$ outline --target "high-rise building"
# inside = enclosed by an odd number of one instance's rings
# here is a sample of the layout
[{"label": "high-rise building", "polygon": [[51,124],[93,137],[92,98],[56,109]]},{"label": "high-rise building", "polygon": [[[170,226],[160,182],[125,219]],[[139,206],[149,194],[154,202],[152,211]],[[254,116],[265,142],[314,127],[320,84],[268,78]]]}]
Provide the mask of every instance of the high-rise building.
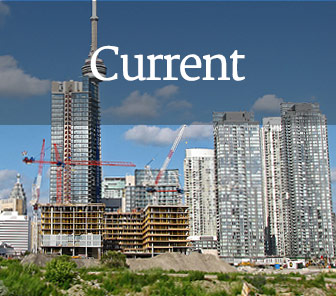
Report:
[{"label": "high-rise building", "polygon": [[127,175],[124,177],[105,177],[102,183],[102,197],[101,202],[105,204],[105,211],[109,211],[113,212],[118,210],[124,212],[125,210],[126,196],[125,191],[126,193],[126,186],[134,186],[134,176]]},{"label": "high-rise building", "polygon": [[284,188],[284,192],[288,192],[286,203],[286,211],[289,215],[286,219],[286,252],[287,256],[299,257],[304,256],[310,257],[319,256],[327,256],[332,257],[334,254],[332,221],[332,203],[327,124],[326,116],[322,114],[317,103],[281,103],[282,133],[282,145],[281,149],[283,165],[282,166],[283,170],[282,179]]},{"label": "high-rise building", "polygon": [[265,224],[265,251],[266,255],[276,255],[281,256],[285,255],[284,226],[284,212],[283,205],[284,193],[282,189],[281,166],[281,117],[269,117],[263,119],[263,125],[261,129],[262,158],[263,178],[264,211],[265,216],[264,220]]},{"label": "high-rise building", "polygon": [[148,205],[153,205],[155,202],[159,205],[177,205],[182,202],[181,193],[179,191],[180,187],[179,178],[179,173],[178,169],[169,169],[164,172],[161,177],[156,188],[156,193],[147,190],[150,185],[153,185],[158,174],[160,170],[156,169],[151,170],[137,169],[135,172],[135,186],[126,186],[126,202],[125,211],[127,212],[131,211],[135,209],[144,208]]},{"label": "high-rise building", "polygon": [[217,210],[217,224],[218,252],[219,256],[227,259],[247,257],[264,257],[264,235],[262,187],[261,156],[259,128],[259,123],[253,119],[253,113],[245,112],[216,112],[213,114],[214,136],[215,166],[216,196]]},{"label": "high-rise building", "polygon": [[[95,161],[99,161],[101,157],[101,140],[100,115],[99,82],[92,73],[90,65],[91,57],[97,48],[97,26],[98,18],[96,12],[96,1],[92,1],[91,31],[92,35],[91,48],[88,59],[86,59],[85,64],[82,68],[82,81],[52,82],[51,130],[51,141],[52,145],[51,156],[52,161],[58,161],[62,162],[68,160]],[[100,201],[101,195],[101,166],[65,166],[61,175],[57,175],[57,165],[52,165],[50,172],[50,203],[87,203]],[[106,68],[102,60],[98,58],[97,63],[97,69],[101,75],[106,75]],[[58,159],[53,145],[56,144],[60,159]]]},{"label": "high-rise building", "polygon": [[15,211],[5,211],[0,214],[0,242],[2,242],[11,245],[14,249],[16,253],[22,253],[28,251],[29,245],[29,221],[26,215],[20,215]]},{"label": "high-rise building", "polygon": [[196,148],[194,149],[186,149],[186,155],[184,161],[184,192],[186,205],[189,207],[190,231],[191,236],[217,236],[216,209],[215,181],[214,164],[214,149],[204,149]]},{"label": "high-rise building", "polygon": [[27,215],[27,201],[25,192],[23,186],[21,182],[21,178],[20,174],[17,174],[17,181],[14,186],[10,194],[9,198],[3,199],[0,200],[0,211],[14,211],[18,212],[18,215]]}]

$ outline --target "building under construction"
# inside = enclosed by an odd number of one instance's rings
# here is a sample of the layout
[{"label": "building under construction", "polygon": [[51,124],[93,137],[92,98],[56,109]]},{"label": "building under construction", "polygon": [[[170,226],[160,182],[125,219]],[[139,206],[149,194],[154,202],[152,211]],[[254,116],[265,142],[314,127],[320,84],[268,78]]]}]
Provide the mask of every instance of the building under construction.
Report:
[{"label": "building under construction", "polygon": [[149,256],[167,252],[177,252],[186,253],[188,246],[187,238],[189,233],[189,222],[188,207],[181,205],[149,205],[143,210],[135,211],[127,213],[117,213],[115,212],[105,213],[104,245],[106,249],[119,250],[128,255],[145,256]]},{"label": "building under construction", "polygon": [[100,258],[102,245],[103,242],[102,237],[104,225],[104,214],[105,206],[102,204],[49,204],[45,205],[41,205],[41,248],[44,253],[53,254],[65,254],[73,256],[93,257]]},{"label": "building under construction", "polygon": [[73,256],[78,256],[100,258],[102,250],[113,250],[120,251],[131,256],[150,256],[167,252],[179,252],[186,253],[188,246],[189,222],[188,207],[183,205],[148,205],[145,209],[127,213],[115,212],[106,212],[104,204],[47,204],[41,206],[41,248],[42,252],[50,254],[65,254]]}]

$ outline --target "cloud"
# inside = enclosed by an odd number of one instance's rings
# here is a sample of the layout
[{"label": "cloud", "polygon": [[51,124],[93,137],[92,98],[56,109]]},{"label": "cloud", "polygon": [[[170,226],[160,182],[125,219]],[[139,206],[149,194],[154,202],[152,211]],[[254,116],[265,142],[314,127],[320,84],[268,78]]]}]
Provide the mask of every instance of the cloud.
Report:
[{"label": "cloud", "polygon": [[[124,136],[126,140],[129,140],[142,145],[162,146],[166,146],[172,144],[176,137],[178,133],[179,129],[174,130],[170,128],[163,128],[156,126],[141,125],[137,125],[125,132]],[[199,123],[195,123],[186,127],[183,137],[185,139],[206,139],[211,138],[213,134],[212,125]]]},{"label": "cloud", "polygon": [[178,92],[178,87],[173,85],[169,85],[162,88],[156,90],[151,94],[146,92],[142,93],[139,91],[134,91],[121,102],[120,106],[113,106],[106,109],[101,112],[105,115],[110,116],[114,118],[135,120],[152,119],[157,118],[162,115],[162,111],[171,110],[185,111],[187,109],[192,109],[192,104],[185,100],[177,100],[171,101],[170,98]]},{"label": "cloud", "polygon": [[9,15],[10,13],[10,9],[8,5],[4,3],[2,3],[4,2],[0,0],[0,21],[3,21],[5,17]]},{"label": "cloud", "polygon": [[177,101],[172,101],[167,104],[167,108],[174,110],[186,109],[190,109],[192,108],[192,104],[189,102],[185,100],[179,100]]},{"label": "cloud", "polygon": [[336,168],[332,168],[330,169],[331,175],[331,182],[334,183],[336,182]]},{"label": "cloud", "polygon": [[119,117],[128,118],[153,118],[157,117],[159,113],[158,114],[159,103],[156,97],[152,96],[147,93],[142,94],[138,91],[133,91],[127,98],[123,100],[121,106],[117,107],[111,107],[103,111],[103,113],[113,115]]},{"label": "cloud", "polygon": [[279,113],[280,111],[280,105],[283,101],[283,99],[282,98],[278,98],[276,95],[272,94],[267,94],[257,99],[252,107],[252,110],[256,112],[275,113]]},{"label": "cloud", "polygon": [[178,92],[178,87],[174,85],[168,85],[155,91],[155,95],[158,97],[166,97],[166,98],[170,97],[174,95]]},{"label": "cloud", "polygon": [[16,176],[17,172],[14,170],[10,170],[4,169],[5,170],[0,170],[0,199],[7,198],[8,198],[11,191],[16,181]]},{"label": "cloud", "polygon": [[14,57],[8,55],[0,56],[0,93],[3,98],[4,96],[11,97],[27,97],[44,94],[48,92],[50,88],[50,80],[41,80],[26,73],[18,67],[18,64]]}]

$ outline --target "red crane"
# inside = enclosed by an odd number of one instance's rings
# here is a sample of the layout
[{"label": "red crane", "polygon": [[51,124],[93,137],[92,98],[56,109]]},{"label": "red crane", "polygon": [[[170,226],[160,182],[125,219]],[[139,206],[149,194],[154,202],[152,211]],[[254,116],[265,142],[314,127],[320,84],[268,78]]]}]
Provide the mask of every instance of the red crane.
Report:
[{"label": "red crane", "polygon": [[[63,170],[67,173],[70,172],[70,168],[73,166],[115,166],[132,167],[136,167],[132,162],[112,161],[107,161],[85,160],[75,160],[67,159],[63,161],[61,159],[57,148],[57,144],[54,144],[54,147],[56,159],[55,161],[46,161],[41,156],[40,160],[36,160],[32,157],[30,158],[26,157],[22,160],[27,164],[31,164],[35,163],[41,165],[57,165],[56,178],[56,202],[61,204],[62,200],[62,182]],[[65,184],[67,188],[65,194],[65,198],[66,202],[70,202],[71,196],[70,198],[70,178],[67,178],[67,182],[69,184]],[[42,150],[41,153],[42,156]]]}]

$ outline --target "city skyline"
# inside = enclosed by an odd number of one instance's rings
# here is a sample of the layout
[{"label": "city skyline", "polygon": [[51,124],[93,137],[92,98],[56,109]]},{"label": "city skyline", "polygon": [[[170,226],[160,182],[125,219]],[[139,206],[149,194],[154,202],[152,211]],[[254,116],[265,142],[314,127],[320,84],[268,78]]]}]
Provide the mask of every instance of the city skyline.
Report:
[{"label": "city skyline", "polygon": [[[103,118],[120,114],[130,119],[135,113],[143,115],[140,121],[156,126],[103,126],[104,139],[102,145],[103,159],[116,160],[131,160],[141,169],[151,158],[157,157],[153,164],[159,169],[178,127],[168,120],[166,125],[157,125],[167,120],[157,121],[157,116],[164,118],[176,118],[181,121],[211,122],[211,111],[235,110],[255,111],[256,117],[260,122],[262,116],[278,115],[281,101],[320,101],[322,112],[326,114],[330,123],[334,123],[332,110],[334,89],[332,80],[334,65],[333,53],[336,48],[336,43],[328,37],[335,20],[330,13],[335,3],[307,3],[303,20],[313,18],[316,22],[303,22],[297,18],[296,11],[301,8],[299,3],[252,3],[246,4],[221,2],[208,4],[196,3],[191,6],[187,3],[148,3],[144,10],[144,3],[110,3],[102,1],[98,10],[101,19],[99,23],[100,45],[113,42],[131,53],[139,53],[131,49],[136,41],[140,53],[166,52],[167,45],[171,52],[189,53],[196,47],[199,54],[208,53],[210,47],[217,52],[228,52],[235,47],[243,49],[248,54],[242,70],[248,73],[246,84],[239,88],[233,84],[223,86],[220,82],[204,82],[193,84],[178,83],[170,84],[163,82],[102,84],[102,100]],[[37,123],[48,124],[50,120],[50,80],[78,79],[84,59],[88,53],[90,4],[85,2],[69,3],[42,2],[36,3],[28,1],[24,3],[1,2],[0,19],[0,36],[3,41],[0,48],[0,75],[7,75],[20,84],[0,84],[0,119],[3,124]],[[10,177],[18,172],[23,172],[23,181],[28,192],[36,173],[33,168],[24,166],[20,162],[20,153],[26,150],[34,156],[39,153],[42,137],[48,139],[48,126],[28,126],[1,126],[3,135],[7,140],[9,146],[2,149],[4,157],[0,163],[1,167],[0,195],[5,195],[11,185]],[[211,127],[197,126],[187,133],[186,144],[182,144],[173,159],[170,168],[178,168],[181,172],[185,148],[213,148]],[[185,11],[192,12],[196,20],[202,19],[201,23],[189,20],[199,34],[194,34],[190,27],[179,24],[185,16]],[[336,167],[333,157],[335,134],[331,126],[329,132],[331,167]],[[174,13],[179,30],[172,30],[175,25],[167,26],[169,20],[161,11]],[[148,16],[148,24],[141,23],[136,11],[141,7]],[[122,175],[130,170],[119,168],[115,170],[105,170],[104,175]],[[122,22],[126,14],[140,24],[135,32],[131,22]],[[59,32],[66,32],[69,25],[76,33],[76,43],[72,34],[62,34],[62,43],[59,38]],[[207,32],[214,27],[222,27],[222,38]],[[252,9],[255,13],[248,29],[243,22],[252,16],[248,13]],[[72,22],[59,21],[58,13],[66,14],[64,19]],[[16,46],[12,36],[19,39],[24,46]],[[151,44],[153,34],[157,37],[155,49]],[[204,11],[204,18],[197,18],[198,11]],[[259,63],[262,51],[264,55],[264,63]],[[33,139],[24,140],[26,135],[34,135]],[[310,66],[304,62],[307,56],[310,60]],[[43,180],[45,194],[49,189]],[[31,82],[34,87],[22,88]],[[164,28],[158,36],[157,27]],[[239,15],[244,16],[244,21],[239,22]],[[106,64],[111,64],[112,60],[107,57]],[[252,37],[259,42],[248,42]],[[31,12],[28,16],[25,12],[28,7]],[[285,71],[287,67],[292,67],[293,71]],[[147,108],[139,108],[139,104],[144,104]],[[305,71],[308,66],[315,71]],[[6,170],[10,170],[11,175],[7,177]],[[38,24],[46,19],[42,27]],[[280,21],[284,18],[288,19],[285,23]],[[152,151],[145,149],[147,144]],[[111,133],[114,140],[109,139]]]}]

